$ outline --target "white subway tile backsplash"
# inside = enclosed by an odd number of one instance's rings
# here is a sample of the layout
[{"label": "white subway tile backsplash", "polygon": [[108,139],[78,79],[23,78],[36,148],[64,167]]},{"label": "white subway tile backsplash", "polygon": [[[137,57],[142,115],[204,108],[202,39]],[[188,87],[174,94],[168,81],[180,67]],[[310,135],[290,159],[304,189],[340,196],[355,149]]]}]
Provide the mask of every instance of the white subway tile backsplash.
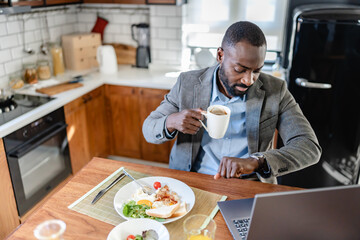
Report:
[{"label": "white subway tile backsplash", "polygon": [[159,28],[158,31],[158,38],[169,39],[177,39],[177,34],[178,36],[176,29],[170,28]]},{"label": "white subway tile backsplash", "polygon": [[161,39],[151,39],[151,49],[166,49],[168,48],[167,44],[167,40]]},{"label": "white subway tile backsplash", "polygon": [[168,49],[172,50],[176,50],[181,51],[183,46],[182,47],[182,43],[181,39],[177,40],[179,39],[175,40],[167,40],[168,44],[168,46],[167,44]]},{"label": "white subway tile backsplash", "polygon": [[12,58],[11,53],[9,49],[5,49],[7,50],[0,50],[0,64],[10,61]]},{"label": "white subway tile backsplash", "polygon": [[6,15],[0,15],[0,22],[6,22],[7,20]]},{"label": "white subway tile backsplash", "polygon": [[25,55],[26,57],[26,53],[23,51],[23,47],[21,46],[13,48],[11,50],[11,55],[13,60],[18,59],[20,59],[24,57]]},{"label": "white subway tile backsplash", "polygon": [[5,70],[3,65],[0,65],[0,77],[4,77],[6,75]]},{"label": "white subway tile backsplash", "polygon": [[167,19],[166,17],[160,17],[154,16],[150,18],[150,26],[153,27],[166,27],[166,23]]},{"label": "white subway tile backsplash", "polygon": [[59,14],[54,17],[55,25],[57,26],[66,24],[67,20],[67,15],[63,14]]},{"label": "white subway tile backsplash", "polygon": [[79,13],[77,18],[78,22],[87,23],[95,23],[96,19],[96,14],[94,13]]},{"label": "white subway tile backsplash", "polygon": [[4,49],[14,47],[20,44],[19,43],[16,33],[15,35],[8,35],[0,38],[1,48]]},{"label": "white subway tile backsplash", "polygon": [[21,70],[22,69],[24,64],[31,63],[36,63],[38,59],[38,55],[36,54],[32,54],[34,55],[28,55],[22,59],[22,64],[20,69],[18,70]]},{"label": "white subway tile backsplash", "polygon": [[130,19],[129,15],[124,15],[116,14],[118,15],[114,15],[113,18],[113,23],[118,23],[123,24],[130,23]]},{"label": "white subway tile backsplash", "polygon": [[22,68],[22,61],[20,60],[14,60],[9,62],[8,62],[4,64],[6,74],[8,74],[8,75],[15,72],[20,71]]},{"label": "white subway tile backsplash", "polygon": [[7,33],[10,34],[18,33],[22,31],[22,27],[21,26],[20,21],[13,21],[11,22],[7,22]]},{"label": "white subway tile backsplash", "polygon": [[178,56],[178,52],[177,51],[165,50],[158,50],[159,56],[161,56],[162,59],[167,60],[177,60]]},{"label": "white subway tile backsplash", "polygon": [[[0,36],[8,35],[7,34],[7,30],[6,23],[0,23]],[[1,43],[0,46],[1,48]]]},{"label": "white subway tile backsplash", "polygon": [[66,22],[67,24],[71,23],[76,24],[77,22],[77,16],[74,12],[73,14],[68,14],[66,17]]},{"label": "white subway tile backsplash", "polygon": [[117,24],[108,24],[106,28],[105,29],[104,34],[119,34],[123,33],[122,28],[124,26]]},{"label": "white subway tile backsplash", "polygon": [[40,27],[42,25],[40,25],[41,23],[39,19],[30,18],[30,19],[25,20],[25,31],[26,31],[34,30]]},{"label": "white subway tile backsplash", "polygon": [[158,16],[176,16],[177,14],[177,7],[175,6],[157,6],[155,9],[155,14]]},{"label": "white subway tile backsplash", "polygon": [[182,18],[178,17],[167,17],[167,27],[174,28],[180,28],[181,30],[182,24]]}]

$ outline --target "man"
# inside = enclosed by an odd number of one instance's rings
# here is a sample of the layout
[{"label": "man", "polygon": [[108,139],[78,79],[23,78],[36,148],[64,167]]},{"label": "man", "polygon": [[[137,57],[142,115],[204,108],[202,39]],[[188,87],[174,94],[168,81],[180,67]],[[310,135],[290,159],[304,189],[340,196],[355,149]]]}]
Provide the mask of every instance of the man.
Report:
[{"label": "man", "polygon": [[[257,178],[264,182],[276,183],[276,177],[301,169],[318,162],[321,152],[317,139],[309,123],[303,115],[298,105],[288,90],[285,81],[260,72],[264,64],[266,49],[266,42],[264,34],[259,27],[252,23],[243,21],[235,23],[228,28],[223,39],[222,44],[217,51],[217,57],[218,65],[212,67],[180,74],[176,84],[157,109],[150,114],[143,124],[143,134],[147,141],[158,144],[177,138],[170,155],[170,168],[215,175],[215,180],[221,177],[230,178]],[[231,110],[230,124],[223,139],[212,139],[202,127],[199,121],[203,119],[201,111],[206,110],[208,105],[227,105]],[[271,149],[272,140],[276,128],[285,144],[281,149]]]}]

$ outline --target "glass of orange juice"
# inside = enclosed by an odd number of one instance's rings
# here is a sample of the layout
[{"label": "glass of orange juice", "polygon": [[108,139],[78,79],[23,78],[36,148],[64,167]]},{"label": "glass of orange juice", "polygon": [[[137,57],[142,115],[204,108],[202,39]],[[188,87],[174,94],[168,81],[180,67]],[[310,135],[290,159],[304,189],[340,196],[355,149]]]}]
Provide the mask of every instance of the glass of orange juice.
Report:
[{"label": "glass of orange juice", "polygon": [[215,238],[216,225],[215,221],[208,216],[206,215],[200,214],[196,214],[189,217],[184,221],[183,225],[186,238],[186,240],[214,240]]}]

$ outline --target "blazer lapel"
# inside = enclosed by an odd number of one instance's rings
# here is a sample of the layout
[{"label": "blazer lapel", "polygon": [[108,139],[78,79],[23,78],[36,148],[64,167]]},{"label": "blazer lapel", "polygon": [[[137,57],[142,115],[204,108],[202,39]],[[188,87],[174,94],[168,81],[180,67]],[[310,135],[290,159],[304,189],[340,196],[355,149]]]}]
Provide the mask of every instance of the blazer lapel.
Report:
[{"label": "blazer lapel", "polygon": [[212,88],[213,75],[217,65],[212,67],[211,67],[202,74],[199,78],[199,82],[195,85],[193,94],[194,98],[194,101],[193,108],[201,108],[204,110],[206,110],[210,103],[211,94]]},{"label": "blazer lapel", "polygon": [[253,153],[258,151],[259,141],[259,124],[261,111],[265,95],[264,91],[260,89],[262,83],[260,79],[258,79],[249,90],[247,94],[246,109],[246,129],[247,133],[248,145],[249,154]]}]

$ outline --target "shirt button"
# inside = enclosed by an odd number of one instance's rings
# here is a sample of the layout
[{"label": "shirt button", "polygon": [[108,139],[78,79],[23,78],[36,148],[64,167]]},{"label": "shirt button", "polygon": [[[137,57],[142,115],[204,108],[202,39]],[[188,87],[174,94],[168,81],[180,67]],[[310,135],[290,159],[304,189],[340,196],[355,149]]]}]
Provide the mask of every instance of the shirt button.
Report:
[{"label": "shirt button", "polygon": [[189,171],[191,169],[191,165],[189,163],[188,168]]}]

